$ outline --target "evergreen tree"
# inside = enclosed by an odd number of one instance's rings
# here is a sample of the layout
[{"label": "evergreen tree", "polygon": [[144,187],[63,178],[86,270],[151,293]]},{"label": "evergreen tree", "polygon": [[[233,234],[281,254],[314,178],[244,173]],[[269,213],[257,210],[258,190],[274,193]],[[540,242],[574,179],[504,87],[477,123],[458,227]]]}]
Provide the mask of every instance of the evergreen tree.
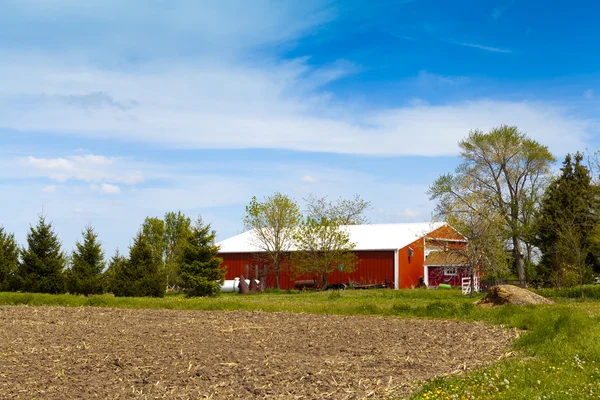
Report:
[{"label": "evergreen tree", "polygon": [[61,243],[53,229],[51,223],[47,223],[44,216],[40,215],[38,223],[35,228],[31,226],[27,238],[28,249],[21,249],[21,262],[18,269],[18,285],[20,290],[28,292],[51,293],[64,293],[65,289],[65,285],[63,273],[66,263],[66,258],[61,249]]},{"label": "evergreen tree", "polygon": [[82,232],[83,238],[83,243],[79,242],[76,243],[76,250],[73,251],[71,259],[71,268],[65,272],[66,287],[68,292],[75,294],[82,294],[86,295],[103,293],[105,288],[104,279],[102,273],[105,265],[104,256],[101,245],[98,241],[98,236],[94,231],[93,227],[89,226]]},{"label": "evergreen tree", "polygon": [[221,267],[222,259],[217,257],[219,248],[213,244],[215,237],[215,233],[211,231],[210,224],[204,225],[201,218],[198,218],[182,249],[180,275],[184,284],[188,289],[188,295],[193,296],[209,296],[216,295],[219,291],[225,276],[225,269]]},{"label": "evergreen tree", "polygon": [[123,275],[122,269],[127,262],[127,258],[120,253],[118,249],[116,249],[115,253],[110,260],[106,269],[103,274],[103,278],[106,283],[107,287],[107,291],[111,293],[122,293],[125,289],[122,287],[127,284],[127,282],[119,280]]},{"label": "evergreen tree", "polygon": [[[538,268],[538,274],[545,283],[552,283],[559,286],[572,285],[577,280],[582,281],[589,272],[589,266],[597,270],[600,266],[591,252],[599,221],[598,188],[593,185],[589,169],[582,164],[584,156],[578,152],[574,157],[567,155],[561,169],[561,175],[552,181],[548,187],[543,198],[537,224],[538,246],[542,252],[542,258]],[[577,255],[578,261],[572,258]]]},{"label": "evergreen tree", "polygon": [[146,236],[140,231],[134,239],[134,242],[130,249],[129,259],[118,269],[114,270],[114,277],[115,285],[113,293],[117,296],[133,296],[137,297],[144,296],[163,297],[166,290],[166,273],[162,261],[158,257],[155,250]]},{"label": "evergreen tree", "polygon": [[17,244],[13,234],[10,234],[0,225],[0,291],[10,291],[13,287],[14,275],[17,269],[19,252]]}]

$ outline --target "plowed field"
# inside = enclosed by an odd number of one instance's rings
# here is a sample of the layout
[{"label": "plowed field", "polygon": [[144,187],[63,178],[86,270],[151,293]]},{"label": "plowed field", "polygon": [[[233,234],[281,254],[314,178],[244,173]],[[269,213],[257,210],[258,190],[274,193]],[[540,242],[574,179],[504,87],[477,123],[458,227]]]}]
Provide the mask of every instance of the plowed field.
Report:
[{"label": "plowed field", "polygon": [[505,355],[515,332],[479,323],[370,317],[251,312],[224,312],[122,309],[13,306],[0,308],[0,398],[5,399],[104,399],[287,398],[317,399],[326,398],[382,398],[404,396],[422,380],[495,361]]}]

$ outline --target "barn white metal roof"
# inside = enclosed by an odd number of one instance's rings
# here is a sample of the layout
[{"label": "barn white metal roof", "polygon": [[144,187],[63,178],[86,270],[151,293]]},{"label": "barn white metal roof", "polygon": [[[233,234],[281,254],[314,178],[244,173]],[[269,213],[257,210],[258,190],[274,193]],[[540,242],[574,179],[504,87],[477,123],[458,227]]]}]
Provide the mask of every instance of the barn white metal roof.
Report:
[{"label": "barn white metal roof", "polygon": [[[403,248],[419,238],[422,237],[446,224],[439,222],[427,222],[423,223],[370,224],[360,225],[350,225],[342,226],[343,229],[349,233],[351,242],[356,244],[355,250],[387,250]],[[220,248],[219,253],[235,253],[260,252],[260,249],[255,245],[256,241],[254,231],[251,230],[237,235],[217,243]]]}]

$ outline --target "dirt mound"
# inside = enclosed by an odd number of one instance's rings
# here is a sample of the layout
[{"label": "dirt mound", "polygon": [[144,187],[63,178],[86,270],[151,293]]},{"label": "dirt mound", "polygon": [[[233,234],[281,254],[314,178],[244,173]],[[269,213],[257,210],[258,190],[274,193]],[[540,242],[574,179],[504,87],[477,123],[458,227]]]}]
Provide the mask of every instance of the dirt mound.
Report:
[{"label": "dirt mound", "polygon": [[479,323],[433,320],[415,320],[377,317],[246,312],[227,312],[7,306],[0,309],[0,399],[156,399],[226,398],[295,399],[336,399],[397,398],[406,395],[424,380],[437,376],[479,367],[509,355],[509,345],[519,332]]},{"label": "dirt mound", "polygon": [[540,304],[554,304],[553,301],[532,292],[526,289],[511,285],[498,285],[490,288],[486,297],[477,302],[477,304],[486,305],[496,305],[513,304],[517,305]]}]

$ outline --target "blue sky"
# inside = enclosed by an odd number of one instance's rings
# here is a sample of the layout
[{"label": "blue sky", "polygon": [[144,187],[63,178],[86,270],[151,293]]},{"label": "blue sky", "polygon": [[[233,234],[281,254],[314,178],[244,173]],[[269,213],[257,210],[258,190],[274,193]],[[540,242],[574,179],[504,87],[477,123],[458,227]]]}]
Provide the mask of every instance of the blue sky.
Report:
[{"label": "blue sky", "polygon": [[599,6],[595,2],[382,0],[378,1],[232,1],[2,0],[0,8],[0,223],[24,244],[26,231],[43,209],[69,251],[88,222],[95,226],[109,257],[116,247],[125,250],[145,217],[180,210],[192,217],[202,215],[223,239],[240,232],[244,208],[252,196],[262,197],[278,190],[300,201],[309,194],[350,197],[355,193],[372,202],[371,223],[429,221],[434,206],[424,193],[435,178],[457,166],[457,142],[472,129],[486,130],[501,124],[515,125],[549,148],[560,159],[568,152],[600,149],[600,48]]}]

